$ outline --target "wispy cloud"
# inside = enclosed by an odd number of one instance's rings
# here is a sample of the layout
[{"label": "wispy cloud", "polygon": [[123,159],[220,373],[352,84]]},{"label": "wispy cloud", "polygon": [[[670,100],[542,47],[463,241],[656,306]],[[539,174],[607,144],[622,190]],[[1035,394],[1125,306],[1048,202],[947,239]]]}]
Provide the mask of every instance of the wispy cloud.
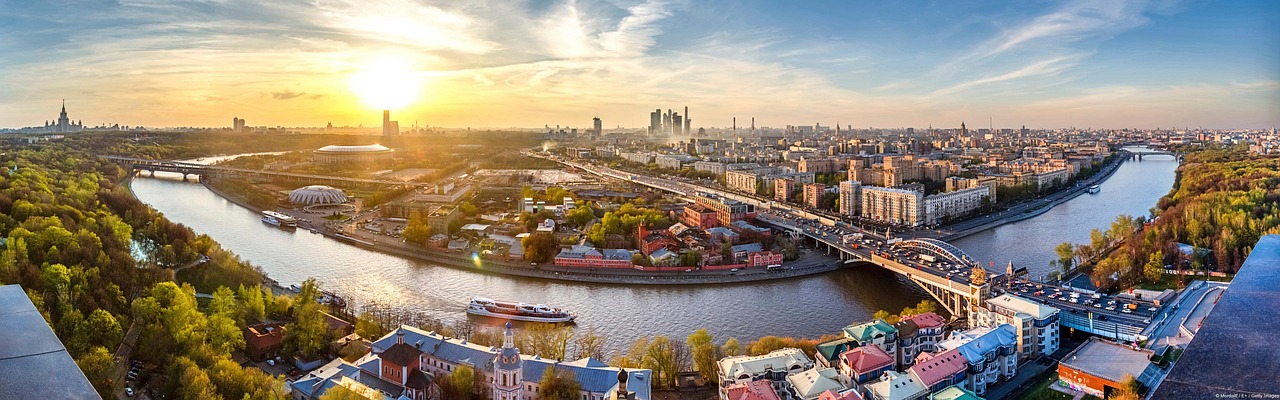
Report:
[{"label": "wispy cloud", "polygon": [[1025,23],[1006,30],[979,46],[979,51],[974,53],[976,58],[986,58],[1014,50],[1032,46],[1048,46],[1061,47],[1088,38],[1108,35],[1142,25],[1150,20],[1143,15],[1149,2],[1142,0],[1078,0],[1069,2],[1057,10],[1035,18]]},{"label": "wispy cloud", "polygon": [[286,90],[275,92],[272,93],[272,97],[277,100],[287,100],[297,98],[307,94],[302,92],[294,92],[286,89]]}]

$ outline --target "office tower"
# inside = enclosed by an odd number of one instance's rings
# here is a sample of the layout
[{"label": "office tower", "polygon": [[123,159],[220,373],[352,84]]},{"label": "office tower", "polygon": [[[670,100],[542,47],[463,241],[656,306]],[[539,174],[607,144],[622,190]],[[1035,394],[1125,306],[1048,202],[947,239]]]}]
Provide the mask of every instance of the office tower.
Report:
[{"label": "office tower", "polygon": [[650,122],[649,135],[655,135],[660,132],[661,120],[661,109],[656,109],[650,116]]},{"label": "office tower", "polygon": [[599,135],[602,133],[602,120],[598,117],[594,117],[593,120],[593,130],[594,134]]},{"label": "office tower", "polygon": [[672,135],[683,135],[683,120],[682,116],[678,113],[673,113],[672,118]]},{"label": "office tower", "polygon": [[691,121],[689,117],[687,105],[684,109],[684,125],[683,129],[685,134],[691,134]]}]

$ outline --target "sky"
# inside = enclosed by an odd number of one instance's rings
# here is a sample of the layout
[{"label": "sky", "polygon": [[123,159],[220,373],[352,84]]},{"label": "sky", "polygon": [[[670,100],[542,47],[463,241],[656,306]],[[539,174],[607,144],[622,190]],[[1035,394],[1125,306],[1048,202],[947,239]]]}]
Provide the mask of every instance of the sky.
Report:
[{"label": "sky", "polygon": [[727,1],[313,0],[301,1],[181,0],[55,1],[0,0],[0,127],[35,126],[56,118],[64,98],[71,118],[91,126],[106,123],[152,126],[230,126],[233,117],[245,118],[250,126],[380,125],[379,96],[412,99],[391,112],[402,128],[415,125],[486,128],[561,126],[586,128],[597,115],[606,127],[644,127],[652,110],[689,108],[693,127],[727,127],[736,116],[741,127],[754,116],[759,126],[837,124],[858,127],[968,127],[1093,128],[1268,128],[1280,124],[1280,1],[1161,1],[1149,0],[964,2],[950,1]]}]

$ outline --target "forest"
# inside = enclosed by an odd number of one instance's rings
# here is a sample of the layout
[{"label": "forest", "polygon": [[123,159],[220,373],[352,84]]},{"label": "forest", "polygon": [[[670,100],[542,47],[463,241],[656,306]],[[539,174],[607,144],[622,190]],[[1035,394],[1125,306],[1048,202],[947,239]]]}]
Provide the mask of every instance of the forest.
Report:
[{"label": "forest", "polygon": [[[1183,164],[1178,167],[1174,188],[1152,208],[1150,217],[1145,219],[1122,216],[1106,231],[1095,230],[1091,243],[1075,245],[1074,251],[1059,245],[1059,263],[1080,263],[1099,256],[1089,276],[1104,291],[1125,288],[1141,283],[1161,282],[1169,272],[1188,271],[1198,274],[1212,271],[1233,274],[1238,271],[1254,245],[1263,235],[1280,233],[1280,158],[1250,154],[1246,145],[1180,149],[1186,152]],[[1193,246],[1199,250],[1187,252],[1179,248],[1179,244]],[[1100,249],[1116,248],[1103,256]]]}]

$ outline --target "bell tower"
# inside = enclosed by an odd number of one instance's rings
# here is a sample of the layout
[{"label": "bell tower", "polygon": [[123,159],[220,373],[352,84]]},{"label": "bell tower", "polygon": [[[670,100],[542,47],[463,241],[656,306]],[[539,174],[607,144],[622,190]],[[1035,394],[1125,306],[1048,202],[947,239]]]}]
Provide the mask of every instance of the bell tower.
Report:
[{"label": "bell tower", "polygon": [[522,363],[519,351],[514,345],[514,337],[512,331],[512,324],[508,321],[505,327],[503,347],[495,359],[494,372],[493,392],[492,399],[497,400],[523,400],[523,386]]}]

